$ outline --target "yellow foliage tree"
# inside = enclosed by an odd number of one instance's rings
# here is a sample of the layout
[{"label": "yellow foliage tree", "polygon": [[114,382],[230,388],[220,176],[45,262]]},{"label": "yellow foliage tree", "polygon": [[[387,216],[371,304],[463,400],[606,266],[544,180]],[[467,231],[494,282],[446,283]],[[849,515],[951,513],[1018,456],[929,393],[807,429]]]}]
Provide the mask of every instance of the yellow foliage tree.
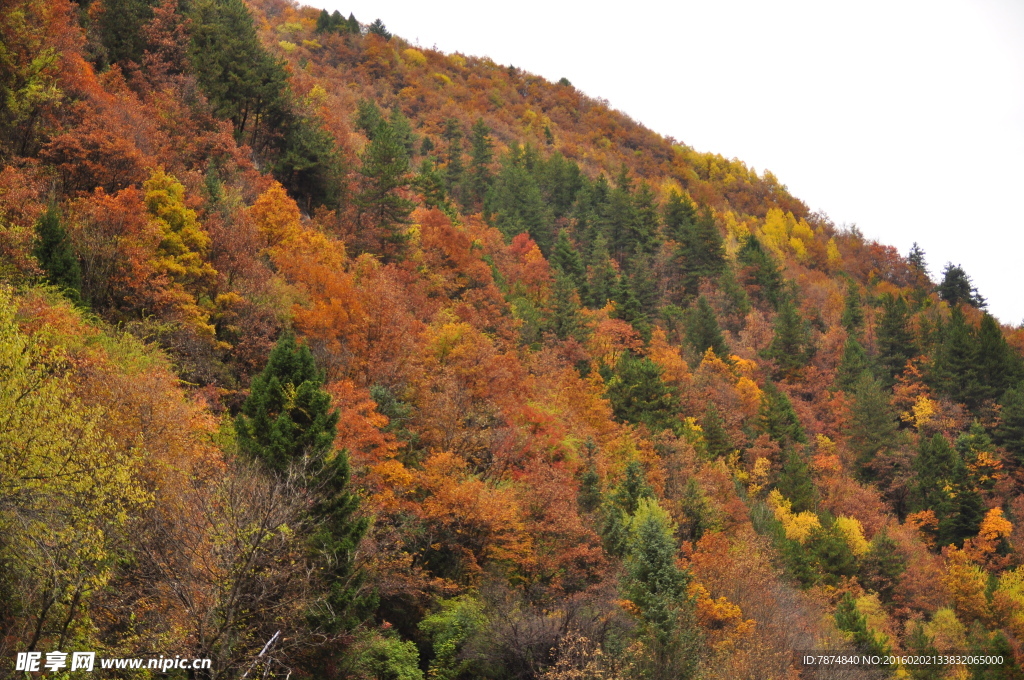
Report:
[{"label": "yellow foliage tree", "polygon": [[835,524],[853,553],[858,556],[866,554],[870,546],[863,533],[863,529],[859,521],[855,518],[841,516],[836,519]]},{"label": "yellow foliage tree", "polygon": [[783,525],[786,537],[791,540],[796,540],[801,543],[805,542],[813,531],[821,526],[819,518],[813,512],[805,511],[798,513],[793,513],[791,508],[792,502],[784,498],[777,489],[773,489],[768,495],[768,504],[777,518]]},{"label": "yellow foliage tree", "polygon": [[50,649],[60,649],[71,636],[89,635],[88,621],[81,616],[86,600],[107,583],[119,555],[116,546],[127,538],[129,525],[148,498],[135,477],[139,457],[132,447],[105,436],[99,428],[105,417],[103,408],[85,406],[72,394],[71,381],[59,352],[20,332],[15,320],[16,300],[10,291],[0,287],[0,536],[0,559],[10,570],[6,579],[22,609],[23,634],[19,636],[29,649],[38,648],[45,636]]}]

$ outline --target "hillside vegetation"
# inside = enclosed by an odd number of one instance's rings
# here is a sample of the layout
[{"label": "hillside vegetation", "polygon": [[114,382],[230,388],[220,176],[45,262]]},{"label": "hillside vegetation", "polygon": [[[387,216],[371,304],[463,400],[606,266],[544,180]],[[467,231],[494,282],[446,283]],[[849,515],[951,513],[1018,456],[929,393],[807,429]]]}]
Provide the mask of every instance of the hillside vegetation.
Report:
[{"label": "hillside vegetation", "polygon": [[[970,654],[1003,656],[1003,665],[883,666],[816,677],[1019,678],[1024,612],[1024,329],[1000,326],[961,267],[932,272],[918,247],[905,256],[811,211],[772,175],[659,135],[573,88],[488,59],[416,48],[375,22],[274,0],[11,0],[0,9],[0,653],[93,650],[103,657],[185,656],[212,659],[211,671],[170,670],[169,677],[428,679],[797,678],[794,649],[854,654]],[[150,671],[117,671],[112,677],[149,677]]]}]

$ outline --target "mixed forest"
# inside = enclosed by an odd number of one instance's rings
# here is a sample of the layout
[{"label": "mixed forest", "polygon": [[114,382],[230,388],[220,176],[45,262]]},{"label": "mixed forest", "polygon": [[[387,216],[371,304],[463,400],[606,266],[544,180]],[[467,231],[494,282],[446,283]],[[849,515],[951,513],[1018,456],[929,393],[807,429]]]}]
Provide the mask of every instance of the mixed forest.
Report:
[{"label": "mixed forest", "polygon": [[[773,175],[661,136],[561,80],[555,83],[488,59],[421,49],[373,22],[276,0],[10,0],[0,6],[0,677],[12,677],[17,652],[90,651],[109,657],[186,656],[212,659],[211,670],[168,672],[178,678],[349,678],[358,680],[796,678],[1022,679],[1024,631],[1024,329],[1000,324],[961,266],[928,262],[918,246],[905,255],[810,210]],[[795,650],[877,654],[979,654],[1005,657],[1001,665],[800,669]],[[121,670],[105,677],[148,678],[152,672]]]}]

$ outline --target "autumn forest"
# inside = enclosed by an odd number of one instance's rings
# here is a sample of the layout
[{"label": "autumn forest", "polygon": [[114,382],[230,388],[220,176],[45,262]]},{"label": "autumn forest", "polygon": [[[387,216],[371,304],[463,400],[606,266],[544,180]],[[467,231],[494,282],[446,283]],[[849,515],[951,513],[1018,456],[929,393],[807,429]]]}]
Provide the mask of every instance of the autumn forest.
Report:
[{"label": "autumn forest", "polygon": [[[97,670],[95,677],[501,680],[880,678],[1006,680],[1024,675],[1024,329],[1000,324],[960,265],[930,262],[917,245],[906,255],[812,211],[774,176],[660,135],[574,88],[483,58],[416,48],[375,18],[324,12],[283,0],[9,0],[0,4],[0,677],[94,677],[85,671],[14,672],[17,653],[94,651],[100,656],[210,658],[209,670]],[[805,668],[799,650],[838,654],[994,656],[1003,663]]]}]

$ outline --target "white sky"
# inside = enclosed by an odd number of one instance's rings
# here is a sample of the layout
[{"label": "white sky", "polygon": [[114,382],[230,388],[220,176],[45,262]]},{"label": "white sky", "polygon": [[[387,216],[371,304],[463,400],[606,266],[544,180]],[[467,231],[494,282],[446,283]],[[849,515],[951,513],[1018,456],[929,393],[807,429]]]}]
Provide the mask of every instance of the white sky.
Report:
[{"label": "white sky", "polygon": [[738,158],[760,171],[769,169],[813,210],[825,211],[837,225],[856,224],[866,236],[897,247],[905,255],[915,240],[925,251],[934,280],[947,261],[962,264],[1001,321],[1018,325],[1024,318],[1024,214],[1019,205],[1024,186],[1024,0],[777,0],[697,0],[570,3],[534,0],[498,3],[469,0],[307,0],[303,3],[354,14],[364,24],[380,17],[391,32],[426,47],[485,57],[555,80],[564,76],[588,95],[606,98],[612,106],[654,130],[701,150]]}]

